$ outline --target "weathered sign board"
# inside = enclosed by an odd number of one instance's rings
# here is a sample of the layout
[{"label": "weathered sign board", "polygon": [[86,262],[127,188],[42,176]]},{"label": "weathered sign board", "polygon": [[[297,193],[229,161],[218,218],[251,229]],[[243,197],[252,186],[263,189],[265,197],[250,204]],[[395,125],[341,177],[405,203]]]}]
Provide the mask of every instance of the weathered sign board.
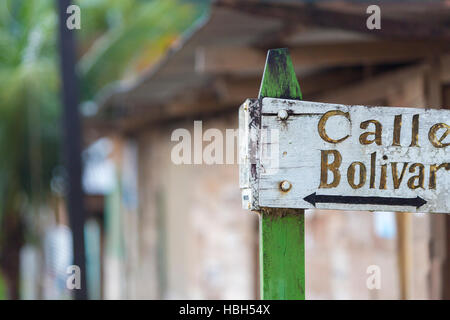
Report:
[{"label": "weathered sign board", "polygon": [[254,210],[261,208],[312,208],[350,210],[388,211],[437,213],[450,213],[450,110],[437,110],[408,108],[353,106],[269,98],[247,100],[240,108],[240,158],[241,164],[240,181],[244,208]]},{"label": "weathered sign board", "polygon": [[248,99],[239,109],[239,139],[240,183],[243,207],[258,212],[260,217],[260,252],[261,298],[266,299],[305,299],[305,220],[304,209],[315,208],[345,210],[392,211],[435,213],[450,213],[450,110],[435,110],[407,108],[352,106],[302,101],[302,95],[287,48],[269,49],[258,99]]}]

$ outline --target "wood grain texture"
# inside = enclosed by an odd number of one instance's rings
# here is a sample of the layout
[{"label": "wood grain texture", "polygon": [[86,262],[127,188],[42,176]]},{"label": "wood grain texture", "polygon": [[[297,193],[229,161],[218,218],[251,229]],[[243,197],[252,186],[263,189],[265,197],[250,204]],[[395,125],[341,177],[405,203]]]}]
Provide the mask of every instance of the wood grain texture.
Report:
[{"label": "wood grain texture", "polygon": [[[260,214],[260,259],[261,295],[262,299],[287,299],[292,300],[305,299],[304,223],[304,210],[267,209]],[[295,99],[301,99],[302,96],[289,53],[286,49],[269,50],[260,90],[259,99],[265,97]]]},{"label": "wood grain texture", "polygon": [[286,99],[302,99],[302,95],[299,83],[298,83],[293,65],[287,49],[274,49],[269,51],[259,94],[260,98],[266,97]]},{"label": "wood grain texture", "polygon": [[261,211],[260,226],[260,255],[262,294],[262,299],[279,299],[292,300],[305,299],[305,276],[304,267],[305,263],[304,232],[304,217],[303,210],[289,209],[280,209],[266,208]]},{"label": "wood grain texture", "polygon": [[[419,196],[428,202],[419,206],[390,202],[384,205],[376,199],[371,202],[324,202],[316,203],[315,207],[322,209],[419,212],[436,213],[448,213],[450,206],[450,178],[448,170],[450,161],[450,155],[446,146],[450,141],[450,136],[445,136],[448,131],[445,126],[450,118],[450,111],[418,108],[403,108],[354,106],[265,98],[262,103],[261,127],[265,130],[273,130],[279,134],[275,137],[270,134],[262,135],[261,144],[262,153],[267,157],[261,157],[262,166],[258,182],[260,207],[287,208],[315,208],[313,204],[304,199],[312,194],[332,196],[397,198],[414,199]],[[322,187],[321,160],[324,151],[339,152],[341,159],[338,168],[340,175],[339,182],[334,186]],[[380,130],[380,146],[376,143],[361,144],[361,137],[365,132],[374,132],[374,123],[362,129],[362,124],[369,120],[379,122]],[[320,135],[318,131],[319,122],[326,113],[338,111],[342,114],[328,118],[325,132],[332,138],[344,140],[338,143],[327,142]],[[357,161],[365,168],[364,181],[357,187],[351,185],[349,181],[359,182],[360,168],[355,169],[358,178],[350,178],[349,169]],[[395,135],[395,119],[401,116],[402,124],[398,129],[398,145],[394,145]],[[277,116],[278,110],[288,110],[290,117],[285,121],[281,121]],[[279,182],[288,180],[292,186],[288,192],[281,192]],[[327,182],[331,182],[334,176],[330,170],[326,168]],[[383,188],[381,169],[384,165],[386,169],[385,184]],[[423,180],[415,179],[419,171],[419,167],[423,168]],[[417,134],[413,135],[414,117],[417,121]],[[329,153],[328,162],[334,161],[334,153]],[[436,139],[430,139],[430,132],[435,132]],[[437,124],[441,124],[442,128],[435,130]],[[375,156],[372,165],[371,156]],[[433,167],[441,169],[432,171]]]}]

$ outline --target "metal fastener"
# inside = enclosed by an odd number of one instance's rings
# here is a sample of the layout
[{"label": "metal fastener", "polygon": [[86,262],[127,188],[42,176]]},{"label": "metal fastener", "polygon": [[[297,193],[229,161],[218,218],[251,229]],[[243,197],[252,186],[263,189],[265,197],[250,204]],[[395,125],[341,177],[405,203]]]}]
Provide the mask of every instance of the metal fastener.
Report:
[{"label": "metal fastener", "polygon": [[289,115],[287,111],[288,110],[283,109],[281,110],[279,110],[278,113],[278,117],[280,120],[284,120],[288,119]]},{"label": "metal fastener", "polygon": [[286,192],[290,190],[292,186],[290,182],[286,180],[285,180],[280,183],[280,187],[282,191]]}]

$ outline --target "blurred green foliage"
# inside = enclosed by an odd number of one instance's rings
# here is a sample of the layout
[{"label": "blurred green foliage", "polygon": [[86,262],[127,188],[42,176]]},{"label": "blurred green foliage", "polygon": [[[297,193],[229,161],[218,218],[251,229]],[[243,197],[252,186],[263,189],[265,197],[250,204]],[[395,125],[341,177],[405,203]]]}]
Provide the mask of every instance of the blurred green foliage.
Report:
[{"label": "blurred green foliage", "polygon": [[192,25],[195,20],[201,16],[208,5],[208,1],[177,1],[173,0],[153,1],[134,0],[130,1],[112,0],[78,0],[82,13],[82,26],[79,39],[82,46],[83,55],[79,61],[80,73],[83,77],[83,98],[88,99],[101,88],[113,80],[133,75],[153,64],[166,51],[170,44],[178,38],[182,32]]},{"label": "blurred green foliage", "polygon": [[[61,110],[58,37],[58,20],[55,0],[1,0],[0,5],[0,231],[0,259],[8,245],[8,219],[22,219],[25,214],[48,200],[51,181],[55,169],[60,163],[60,147],[61,141],[60,114]],[[93,100],[100,90],[109,83],[127,77],[133,77],[156,62],[173,42],[207,10],[210,1],[179,0],[77,0],[75,4],[81,7],[81,30],[75,31],[78,42],[78,67],[81,101]]]},{"label": "blurred green foliage", "polygon": [[[58,123],[60,104],[59,100],[58,56],[55,32],[57,21],[53,1],[23,1],[2,1],[0,5],[0,166],[0,215],[15,214],[26,206],[26,195],[30,196],[32,192],[40,193],[45,181],[49,181],[53,170],[58,161],[59,135]],[[5,222],[0,218],[0,223]]]}]

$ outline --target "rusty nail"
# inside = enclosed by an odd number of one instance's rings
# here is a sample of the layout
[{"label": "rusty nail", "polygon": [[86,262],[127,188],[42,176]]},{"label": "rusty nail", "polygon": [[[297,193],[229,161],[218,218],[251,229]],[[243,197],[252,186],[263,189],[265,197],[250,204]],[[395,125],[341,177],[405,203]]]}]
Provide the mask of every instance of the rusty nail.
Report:
[{"label": "rusty nail", "polygon": [[292,186],[290,182],[286,180],[285,180],[281,182],[280,187],[282,191],[286,192],[290,190]]},{"label": "rusty nail", "polygon": [[288,112],[284,109],[280,110],[278,112],[278,118],[281,120],[287,120],[289,116]]}]

